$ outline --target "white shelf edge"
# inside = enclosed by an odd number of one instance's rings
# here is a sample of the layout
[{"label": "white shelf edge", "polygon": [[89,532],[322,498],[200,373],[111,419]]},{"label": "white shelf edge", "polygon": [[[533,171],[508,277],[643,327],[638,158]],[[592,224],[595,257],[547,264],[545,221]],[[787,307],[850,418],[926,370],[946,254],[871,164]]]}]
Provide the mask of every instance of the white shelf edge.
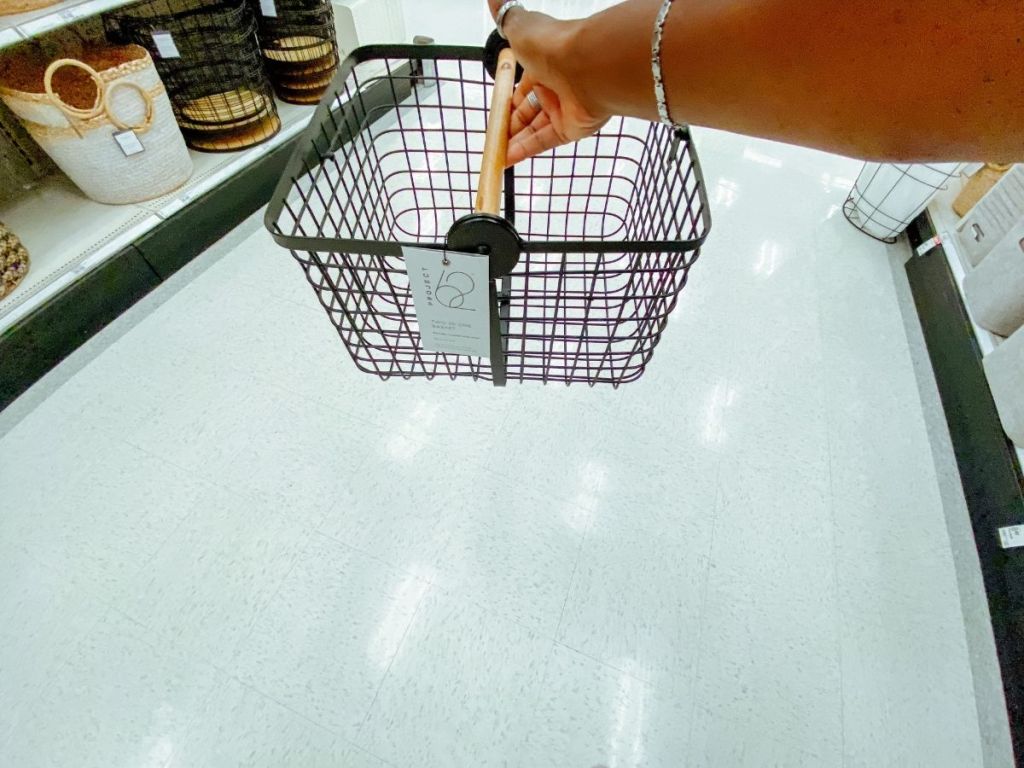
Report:
[{"label": "white shelf edge", "polygon": [[186,205],[265,156],[303,130],[312,117],[315,107],[302,107],[278,104],[284,124],[278,134],[263,144],[240,152],[222,155],[226,160],[211,172],[189,181],[158,208],[147,207],[146,203],[116,207],[136,210],[143,218],[124,232],[71,262],[64,273],[0,313],[0,333],[11,327],[81,277],[104,263],[125,247],[150,231]]},{"label": "white shelf edge", "polygon": [[87,273],[104,263],[116,253],[142,235],[151,230],[161,222],[154,214],[143,219],[117,237],[108,242],[94,252],[79,260],[76,265],[45,285],[25,300],[15,305],[0,318],[0,333],[12,326]]},{"label": "white shelf edge", "polygon": [[11,46],[45,33],[115,8],[130,4],[136,0],[67,0],[51,6],[9,16],[0,16],[0,24],[4,27],[0,32],[0,49]]}]

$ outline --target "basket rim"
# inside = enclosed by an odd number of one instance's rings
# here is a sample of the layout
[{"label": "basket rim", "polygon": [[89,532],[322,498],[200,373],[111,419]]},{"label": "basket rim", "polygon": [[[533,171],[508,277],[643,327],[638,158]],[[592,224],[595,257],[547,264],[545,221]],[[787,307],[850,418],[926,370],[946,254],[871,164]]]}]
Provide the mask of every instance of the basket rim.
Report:
[{"label": "basket rim", "polygon": [[[264,225],[277,244],[290,250],[358,253],[367,255],[401,257],[405,247],[444,251],[447,243],[438,240],[433,243],[297,236],[285,233],[277,223],[296,180],[304,171],[309,148],[322,139],[321,128],[330,117],[335,98],[323,98],[306,127],[300,134],[290,158],[271,196],[264,215]],[[568,240],[521,240],[522,253],[562,252],[567,253],[684,253],[694,251],[702,247],[711,231],[712,223],[703,170],[688,127],[671,129],[665,127],[687,142],[700,206],[701,234],[697,238],[680,240],[593,240],[584,242]],[[327,89],[328,94],[338,94],[358,64],[377,59],[409,59],[411,63],[416,60],[485,62],[484,47],[468,46],[402,44],[373,44],[356,48],[342,62]],[[366,109],[365,121],[381,106]],[[340,106],[339,110],[345,109],[349,102]],[[393,102],[383,106],[393,109]],[[373,102],[364,96],[360,101]]]},{"label": "basket rim", "polygon": [[[151,56],[145,48],[135,43],[124,44],[111,47],[135,49],[140,55],[117,66],[97,71],[100,79],[107,83],[128,75],[143,71],[149,67],[155,67]],[[50,99],[45,92],[24,91],[6,85],[0,82],[0,94],[7,96],[12,96],[23,100],[49,103]]]}]

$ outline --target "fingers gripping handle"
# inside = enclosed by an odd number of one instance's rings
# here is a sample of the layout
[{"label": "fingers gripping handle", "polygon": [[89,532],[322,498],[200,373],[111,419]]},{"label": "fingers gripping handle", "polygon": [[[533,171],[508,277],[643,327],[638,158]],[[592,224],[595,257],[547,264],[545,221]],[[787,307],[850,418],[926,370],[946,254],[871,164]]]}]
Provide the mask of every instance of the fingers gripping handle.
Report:
[{"label": "fingers gripping handle", "polygon": [[508,148],[513,95],[517,64],[515,56],[510,48],[505,48],[499,56],[490,110],[475,208],[476,212],[500,215],[500,206],[503,176]]}]

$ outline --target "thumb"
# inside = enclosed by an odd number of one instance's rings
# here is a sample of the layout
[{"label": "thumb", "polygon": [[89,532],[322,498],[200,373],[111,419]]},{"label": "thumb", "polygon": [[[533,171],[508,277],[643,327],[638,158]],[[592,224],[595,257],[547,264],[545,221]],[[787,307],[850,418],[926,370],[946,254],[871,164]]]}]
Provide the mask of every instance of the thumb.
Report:
[{"label": "thumb", "polygon": [[502,4],[503,0],[487,0],[488,4],[492,17],[496,20],[497,13],[500,8]]}]

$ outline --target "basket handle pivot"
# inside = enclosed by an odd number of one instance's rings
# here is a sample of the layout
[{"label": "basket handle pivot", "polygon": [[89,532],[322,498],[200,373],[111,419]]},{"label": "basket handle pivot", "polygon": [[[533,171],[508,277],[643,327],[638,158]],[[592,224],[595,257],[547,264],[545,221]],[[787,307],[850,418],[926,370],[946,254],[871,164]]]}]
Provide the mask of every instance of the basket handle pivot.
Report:
[{"label": "basket handle pivot", "polygon": [[483,154],[475,207],[476,212],[499,215],[503,175],[505,169],[511,117],[512,98],[515,85],[517,61],[511,48],[505,48],[499,55]]}]

